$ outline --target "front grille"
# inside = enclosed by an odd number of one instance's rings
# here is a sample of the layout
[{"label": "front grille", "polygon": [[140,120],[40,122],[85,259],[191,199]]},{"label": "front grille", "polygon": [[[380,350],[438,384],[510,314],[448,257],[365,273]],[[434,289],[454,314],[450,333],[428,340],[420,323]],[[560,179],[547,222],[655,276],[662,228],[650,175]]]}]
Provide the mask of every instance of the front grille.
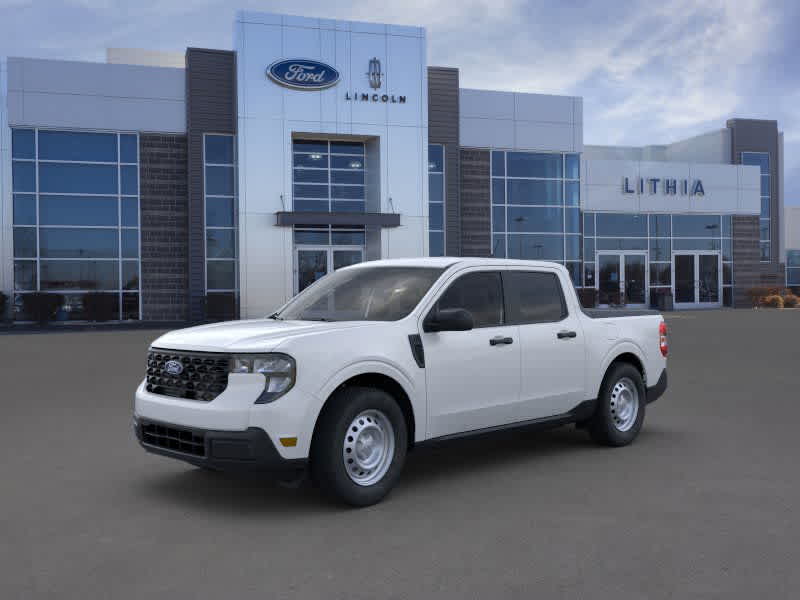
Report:
[{"label": "front grille", "polygon": [[[219,354],[175,352],[164,350],[154,349],[148,352],[146,376],[146,388],[148,392],[180,398],[202,401],[211,401],[226,389],[228,381],[229,365],[229,356]],[[180,373],[172,374],[167,371],[166,364],[172,361],[178,361],[182,368]]]},{"label": "front grille", "polygon": [[142,441],[146,444],[161,448],[180,452],[200,457],[205,457],[205,437],[204,433],[197,434],[191,430],[170,426],[166,426],[155,424],[142,424]]}]

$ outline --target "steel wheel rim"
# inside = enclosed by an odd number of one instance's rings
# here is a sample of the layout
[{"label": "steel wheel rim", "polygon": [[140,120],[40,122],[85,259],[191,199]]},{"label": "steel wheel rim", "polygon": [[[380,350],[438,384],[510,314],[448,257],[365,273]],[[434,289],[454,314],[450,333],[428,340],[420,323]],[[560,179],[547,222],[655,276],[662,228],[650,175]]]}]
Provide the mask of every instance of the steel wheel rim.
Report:
[{"label": "steel wheel rim", "polygon": [[639,395],[638,388],[630,378],[624,377],[617,381],[612,389],[610,403],[611,415],[615,428],[622,432],[630,430],[635,423],[638,416],[639,408]]},{"label": "steel wheel rim", "polygon": [[365,410],[355,417],[348,427],[343,440],[343,459],[346,473],[353,482],[361,486],[370,486],[380,481],[385,475],[391,465],[393,459],[395,446],[395,435],[391,422],[383,412],[376,410]]}]

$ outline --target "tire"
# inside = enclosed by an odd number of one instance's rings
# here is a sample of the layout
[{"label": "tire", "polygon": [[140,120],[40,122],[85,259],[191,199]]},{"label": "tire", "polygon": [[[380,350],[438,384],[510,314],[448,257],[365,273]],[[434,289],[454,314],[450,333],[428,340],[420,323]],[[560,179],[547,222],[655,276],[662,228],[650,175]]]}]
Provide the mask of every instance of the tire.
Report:
[{"label": "tire", "polygon": [[377,503],[387,495],[397,482],[405,461],[408,443],[407,427],[403,413],[394,398],[383,390],[366,387],[347,387],[338,392],[323,410],[314,433],[311,449],[311,474],[314,481],[329,497],[353,506],[361,507]]},{"label": "tire", "polygon": [[629,363],[618,363],[609,370],[602,384],[595,413],[587,424],[591,438],[597,443],[615,447],[628,445],[636,438],[642,426],[645,415],[646,392],[640,371]]}]

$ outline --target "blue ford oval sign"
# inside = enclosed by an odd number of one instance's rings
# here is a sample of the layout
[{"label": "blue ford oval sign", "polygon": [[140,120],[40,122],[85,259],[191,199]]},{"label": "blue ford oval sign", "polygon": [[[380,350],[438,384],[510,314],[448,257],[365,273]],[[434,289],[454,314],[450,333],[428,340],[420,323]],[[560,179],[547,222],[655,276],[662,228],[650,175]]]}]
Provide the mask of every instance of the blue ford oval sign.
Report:
[{"label": "blue ford oval sign", "polygon": [[267,68],[267,75],[274,81],[279,84],[293,89],[316,90],[332,87],[340,80],[340,74],[336,69],[327,64],[318,61],[306,59],[287,59],[274,62]]}]

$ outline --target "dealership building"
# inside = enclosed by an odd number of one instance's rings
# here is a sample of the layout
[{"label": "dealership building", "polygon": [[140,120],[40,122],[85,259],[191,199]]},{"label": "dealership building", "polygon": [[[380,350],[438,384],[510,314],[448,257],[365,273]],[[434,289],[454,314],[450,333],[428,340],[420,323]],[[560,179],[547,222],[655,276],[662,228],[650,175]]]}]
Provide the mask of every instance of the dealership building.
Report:
[{"label": "dealership building", "polygon": [[731,118],[723,128],[670,144],[628,147],[583,144],[583,98],[460,88],[458,68],[428,66],[424,28],[241,12],[236,16],[233,51],[190,48],[181,54],[109,49],[105,64],[7,57],[0,65],[0,290],[10,297],[15,320],[26,320],[25,295],[39,291],[59,294],[63,300],[57,320],[84,320],[86,294],[109,293],[119,320],[186,321],[264,316],[325,273],[359,261],[414,256],[488,256],[556,261],[565,265],[581,294],[602,306],[657,307],[671,296],[675,309],[749,305],[749,288],[800,283],[800,242],[783,223],[783,137],[776,121]]}]

